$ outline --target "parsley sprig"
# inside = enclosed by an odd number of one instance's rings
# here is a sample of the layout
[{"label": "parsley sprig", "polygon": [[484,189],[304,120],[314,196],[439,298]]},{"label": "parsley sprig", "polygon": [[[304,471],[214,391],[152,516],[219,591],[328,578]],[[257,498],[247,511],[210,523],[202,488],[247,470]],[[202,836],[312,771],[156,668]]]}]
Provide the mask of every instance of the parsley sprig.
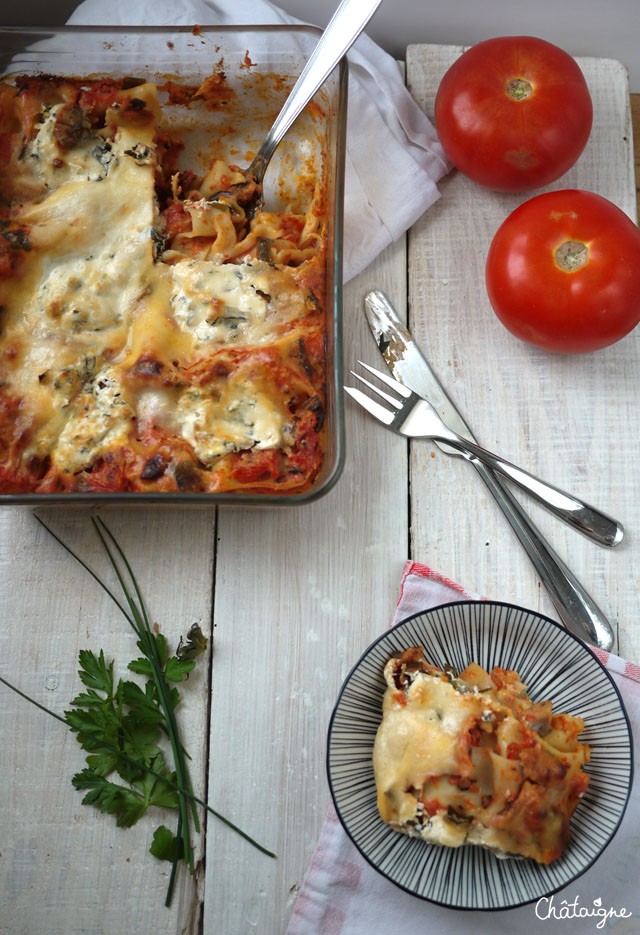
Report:
[{"label": "parsley sprig", "polygon": [[[175,771],[169,770],[160,742],[165,725],[154,683],[148,680],[144,689],[131,680],[115,682],[113,662],[107,663],[102,649],[97,657],[91,650],[81,650],[79,656],[80,668],[78,673],[87,690],[74,698],[64,718],[81,745],[88,752],[86,768],[72,778],[75,789],[88,791],[82,803],[94,805],[107,813],[116,815],[118,827],[132,827],[150,806],[175,808],[179,806]],[[107,779],[115,772],[125,784],[117,784]],[[149,663],[144,659],[129,664],[128,668],[136,672],[138,662]],[[171,697],[175,708],[180,699],[175,691]],[[173,658],[182,669],[181,661]]]},{"label": "parsley sprig", "polygon": [[[117,827],[131,827],[152,807],[177,810],[178,815],[175,833],[162,824],[155,830],[150,850],[157,858],[170,861],[172,866],[165,904],[170,906],[179,862],[184,861],[192,874],[195,868],[191,832],[200,832],[199,804],[268,856],[276,856],[194,795],[188,765],[188,756],[183,746],[175,713],[181,699],[177,685],[186,679],[196,664],[195,656],[207,646],[204,638],[190,645],[196,647],[195,652],[171,655],[165,637],[152,628],[138,583],[124,552],[102,519],[92,516],[92,522],[117,578],[124,597],[122,602],[84,561],[36,515],[36,519],[89,573],[116,604],[134,631],[140,656],[128,663],[128,669],[142,680],[116,679],[113,661],[107,662],[103,651],[81,650],[79,654],[79,677],[85,689],[73,699],[63,719],[0,677],[1,682],[44,711],[64,722],[75,734],[82,748],[87,752],[86,767],[72,778],[75,789],[85,792],[83,802],[115,817]],[[171,758],[169,766],[162,744],[168,742]]]}]

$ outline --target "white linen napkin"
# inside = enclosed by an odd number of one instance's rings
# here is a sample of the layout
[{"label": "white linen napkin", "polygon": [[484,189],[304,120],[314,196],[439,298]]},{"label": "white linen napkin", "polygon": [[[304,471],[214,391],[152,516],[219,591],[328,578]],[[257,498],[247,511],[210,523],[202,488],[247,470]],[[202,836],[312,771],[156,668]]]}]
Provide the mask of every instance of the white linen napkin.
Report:
[{"label": "white linen napkin", "polygon": [[[551,905],[545,901],[510,910],[491,912],[466,911],[446,909],[407,894],[375,871],[361,856],[344,831],[333,808],[329,810],[291,917],[287,935],[393,935],[397,932],[414,932],[423,935],[541,935],[583,935],[604,931],[617,935],[640,931],[640,897],[639,796],[632,793],[623,821],[612,842],[592,867],[572,884],[555,895]],[[393,624],[434,606],[458,600],[480,598],[430,568],[415,562],[407,562],[403,571]],[[611,674],[624,700],[634,736],[640,736],[640,666],[626,662],[614,655],[598,651],[597,655]],[[636,744],[634,768],[640,769],[640,758]],[[603,922],[603,913],[611,914]]]},{"label": "white linen napkin", "polygon": [[[450,168],[432,125],[405,88],[398,63],[363,33],[348,55],[350,68],[345,186],[344,282],[361,272],[387,246],[403,234],[439,196],[436,183]],[[265,0],[183,0],[179,3],[166,0],[84,0],[68,20],[71,25],[257,25],[302,22]]]}]

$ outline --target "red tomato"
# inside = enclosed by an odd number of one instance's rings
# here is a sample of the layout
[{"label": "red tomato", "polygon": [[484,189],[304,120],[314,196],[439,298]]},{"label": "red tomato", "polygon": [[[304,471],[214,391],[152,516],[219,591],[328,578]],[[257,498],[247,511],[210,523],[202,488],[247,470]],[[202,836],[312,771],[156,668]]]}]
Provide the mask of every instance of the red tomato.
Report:
[{"label": "red tomato", "polygon": [[545,193],[529,199],[510,214],[493,236],[486,262],[486,285],[491,304],[500,321],[518,338],[548,350],[563,353],[584,353],[610,345],[628,334],[640,322],[640,229],[613,203],[594,193],[576,190],[559,190]]},{"label": "red tomato", "polygon": [[444,75],[436,95],[434,119],[440,140],[451,162],[465,175],[479,184],[498,191],[515,192],[542,187],[556,180],[574,164],[585,147],[591,130],[593,115],[592,101],[582,72],[572,57],[554,45],[534,37],[502,37],[487,40],[472,47],[462,54]]}]

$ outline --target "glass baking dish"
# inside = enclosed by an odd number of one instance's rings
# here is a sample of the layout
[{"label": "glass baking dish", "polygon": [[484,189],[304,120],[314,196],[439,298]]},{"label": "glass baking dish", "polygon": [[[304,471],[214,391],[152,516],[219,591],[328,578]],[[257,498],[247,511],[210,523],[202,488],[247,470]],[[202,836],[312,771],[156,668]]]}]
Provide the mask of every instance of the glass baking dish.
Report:
[{"label": "glass baking dish", "polygon": [[[203,151],[240,166],[247,166],[318,40],[320,29],[302,26],[180,27],[64,27],[54,28],[0,28],[0,74],[129,77],[162,83],[171,80],[199,84],[217,67],[223,69],[226,81],[236,92],[232,121],[227,110],[212,110],[206,126],[191,126],[186,135],[186,148],[196,160]],[[287,134],[275,154],[265,180],[265,200],[268,207],[294,210],[301,197],[296,186],[296,171],[311,160],[326,184],[326,258],[324,307],[326,311],[326,415],[323,430],[324,459],[311,487],[299,493],[170,491],[15,493],[0,493],[0,505],[99,504],[164,504],[265,506],[307,504],[329,491],[341,474],[344,457],[344,419],[342,379],[342,264],[343,198],[348,71],[343,60]]]}]

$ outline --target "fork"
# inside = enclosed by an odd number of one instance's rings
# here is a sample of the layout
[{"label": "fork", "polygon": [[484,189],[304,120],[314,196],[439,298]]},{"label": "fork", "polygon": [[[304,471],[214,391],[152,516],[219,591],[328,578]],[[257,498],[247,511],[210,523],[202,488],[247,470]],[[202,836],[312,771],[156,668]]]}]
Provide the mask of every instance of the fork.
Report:
[{"label": "fork", "polygon": [[[257,185],[252,197],[251,209],[255,211],[263,205],[262,185],[265,173],[278,146],[301,112],[350,49],[367,25],[380,4],[382,0],[342,0],[327,25],[301,73],[248,168],[243,170],[244,177]],[[209,200],[226,201],[229,193],[223,190],[211,196]]]},{"label": "fork", "polygon": [[428,439],[445,442],[458,450],[470,460],[477,459],[526,491],[558,517],[602,545],[615,546],[623,539],[624,529],[620,523],[596,508],[550,484],[514,464],[458,435],[447,426],[430,403],[387,374],[379,371],[362,361],[357,361],[361,366],[397,394],[393,396],[353,370],[352,375],[386,402],[386,406],[356,388],[345,386],[345,391],[366,410],[391,430],[406,437]]}]

